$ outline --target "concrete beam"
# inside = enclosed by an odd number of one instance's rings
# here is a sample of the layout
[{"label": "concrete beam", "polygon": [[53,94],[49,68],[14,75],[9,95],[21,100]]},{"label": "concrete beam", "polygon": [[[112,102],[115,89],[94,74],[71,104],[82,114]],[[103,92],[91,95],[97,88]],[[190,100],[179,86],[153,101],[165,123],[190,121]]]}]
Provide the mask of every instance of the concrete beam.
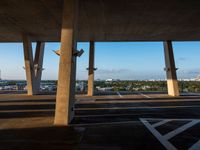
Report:
[{"label": "concrete beam", "polygon": [[[80,24],[78,31],[78,41],[82,42],[86,42],[92,39],[97,42],[130,41],[158,41],[172,39],[176,41],[200,41],[200,21],[199,17],[200,11],[200,0],[119,0],[80,0],[79,17],[78,24]],[[0,42],[21,42],[21,36],[19,33],[24,30],[28,33],[34,34],[33,40],[36,41],[60,42],[60,32],[63,4],[63,0],[20,0],[20,3],[16,0],[0,0],[0,13],[1,11],[0,20]],[[164,3],[164,9],[162,8]],[[147,9],[149,13],[146,13]],[[170,16],[169,14],[174,14]]]},{"label": "concrete beam", "polygon": [[168,94],[168,95],[173,96],[178,96],[180,95],[179,90],[177,78],[176,71],[177,70],[175,66],[175,64],[173,50],[172,42],[170,41],[165,41],[164,44],[165,61],[166,68],[165,69],[167,77]]},{"label": "concrete beam", "polygon": [[56,105],[54,124],[57,125],[68,125],[71,121],[73,119],[74,113],[75,90],[75,86],[76,66],[76,57],[72,54],[74,54],[74,50],[76,50],[76,35],[75,31],[76,27],[76,23],[78,0],[64,0],[63,11],[62,25],[61,38],[60,58],[59,69],[58,84],[57,88]]},{"label": "concrete beam", "polygon": [[24,53],[25,69],[26,73],[27,87],[27,91],[28,95],[35,95],[39,93],[40,88],[40,84],[42,73],[43,58],[44,54],[44,42],[37,42],[36,47],[36,51],[34,59],[33,58],[32,44],[28,36],[24,34],[23,35],[23,41]]},{"label": "concrete beam", "polygon": [[88,76],[88,96],[93,96],[94,92],[94,61],[95,49],[95,45],[94,41],[90,41],[89,60]]}]

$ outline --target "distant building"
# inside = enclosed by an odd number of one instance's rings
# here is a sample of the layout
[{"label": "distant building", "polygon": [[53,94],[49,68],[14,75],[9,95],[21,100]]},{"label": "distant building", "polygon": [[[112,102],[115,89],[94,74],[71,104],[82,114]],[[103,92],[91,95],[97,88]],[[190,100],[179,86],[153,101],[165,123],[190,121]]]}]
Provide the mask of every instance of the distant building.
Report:
[{"label": "distant building", "polygon": [[196,81],[200,81],[200,75],[194,80]]},{"label": "distant building", "polygon": [[43,91],[50,91],[51,92],[56,91],[57,88],[56,85],[48,84],[44,84],[40,85],[40,90]]},{"label": "distant building", "polygon": [[141,88],[144,90],[150,89],[152,87],[148,86],[142,86]]},{"label": "distant building", "polygon": [[86,83],[82,81],[83,82],[80,82],[76,83],[76,91],[79,91],[84,92],[86,89]]},{"label": "distant building", "polygon": [[112,79],[106,79],[106,82],[112,82],[114,80]]},{"label": "distant building", "polygon": [[106,82],[109,82],[120,81],[120,79],[106,79]]},{"label": "distant building", "polygon": [[95,88],[99,91],[113,91],[113,87],[97,87]]},{"label": "distant building", "polygon": [[22,89],[23,91],[26,86],[26,84],[24,83],[17,83],[16,86],[16,90],[21,91]]}]

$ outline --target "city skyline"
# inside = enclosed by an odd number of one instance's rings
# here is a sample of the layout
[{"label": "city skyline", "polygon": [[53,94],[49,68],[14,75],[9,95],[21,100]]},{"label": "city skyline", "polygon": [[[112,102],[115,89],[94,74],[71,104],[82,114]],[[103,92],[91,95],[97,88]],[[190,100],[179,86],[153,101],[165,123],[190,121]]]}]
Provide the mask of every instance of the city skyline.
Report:
[{"label": "city skyline", "polygon": [[[165,67],[164,58],[164,52],[162,42],[111,42],[107,43],[103,42],[96,43],[95,58],[95,65],[98,69],[95,73],[95,79],[100,79],[104,80],[109,78],[125,80],[137,80],[160,79],[165,79],[165,72],[163,68]],[[199,65],[200,63],[199,56],[200,42],[173,42],[174,52],[176,65],[178,69],[177,74],[179,79],[186,79],[196,78],[200,73],[200,69]],[[23,68],[24,64],[22,43],[0,43],[0,49],[2,52],[0,58],[0,69],[2,73],[1,79],[25,79],[25,72]],[[59,49],[59,43],[47,43],[45,49],[44,63],[43,80],[56,80],[58,75],[57,75],[59,60],[59,56],[55,55],[52,50],[56,50]],[[88,66],[88,55],[89,43],[78,43],[78,49],[84,48],[85,52],[81,57],[77,59],[77,79],[82,80],[87,80],[88,74],[86,69]],[[33,44],[33,49],[34,51],[35,44]],[[9,62],[6,58],[10,58]]]}]

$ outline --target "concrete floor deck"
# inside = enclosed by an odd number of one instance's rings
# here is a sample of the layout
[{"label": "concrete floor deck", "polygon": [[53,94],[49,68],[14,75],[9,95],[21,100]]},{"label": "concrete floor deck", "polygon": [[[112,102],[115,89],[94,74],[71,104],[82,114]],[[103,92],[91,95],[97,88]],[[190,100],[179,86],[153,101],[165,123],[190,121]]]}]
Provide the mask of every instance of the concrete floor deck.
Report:
[{"label": "concrete floor deck", "polygon": [[[38,96],[14,95],[10,96],[6,95],[0,95],[0,149],[27,149],[65,149],[104,150],[111,149],[115,150],[122,149],[126,150],[129,149],[155,149],[166,149],[165,145],[162,144],[150,129],[145,126],[145,122],[149,123],[150,126],[158,122],[169,119],[166,123],[155,128],[159,133],[163,136],[170,132],[182,127],[186,124],[196,120],[200,119],[200,97],[183,97],[175,99],[169,97],[156,99],[157,98],[134,99],[130,96],[121,98],[113,96],[92,97],[78,96],[75,107],[75,116],[70,126],[64,127],[53,126],[53,122],[55,103],[55,96]],[[200,123],[197,121],[197,122],[173,137],[168,142],[177,149],[188,149],[195,145],[198,146],[198,142],[200,139],[200,135],[199,131],[200,127]],[[140,119],[150,118],[143,122]],[[155,120],[159,118],[161,120]]]}]

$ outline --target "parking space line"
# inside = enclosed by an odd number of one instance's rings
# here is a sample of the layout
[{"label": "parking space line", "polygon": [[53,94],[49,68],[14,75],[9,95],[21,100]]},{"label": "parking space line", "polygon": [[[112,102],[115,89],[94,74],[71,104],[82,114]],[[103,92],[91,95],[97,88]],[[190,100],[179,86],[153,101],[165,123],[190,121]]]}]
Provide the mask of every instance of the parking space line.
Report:
[{"label": "parking space line", "polygon": [[[177,150],[177,148],[173,145],[168,141],[177,135],[183,132],[197,124],[200,123],[200,119],[170,119],[150,118],[139,118],[140,120],[149,130],[160,142],[167,150]],[[155,127],[161,126],[170,121],[184,121],[182,120],[186,121],[190,121],[190,122],[185,124],[170,132],[164,135],[161,135],[157,129]],[[199,141],[192,145],[189,149],[190,150],[199,150],[200,148],[200,139]],[[148,122],[151,121],[156,121],[159,120],[163,120],[157,123],[154,123],[153,125]]]},{"label": "parking space line", "polygon": [[138,93],[146,98],[151,98],[151,97],[140,92],[138,92]]},{"label": "parking space line", "polygon": [[151,132],[160,142],[160,143],[164,145],[167,150],[177,150],[169,141],[164,139],[162,135],[154,128],[153,128],[149,122],[142,118],[140,118],[140,121],[150,130],[148,131],[152,131]]},{"label": "parking space line", "polygon": [[117,92],[117,93],[120,98],[124,97],[119,93],[121,92]]},{"label": "parking space line", "polygon": [[[200,120],[198,119],[184,119],[176,118],[178,119],[175,118],[173,119],[168,119],[166,120],[175,121],[187,121]],[[141,119],[150,120],[158,121],[161,120],[165,120],[165,118],[143,118]]]},{"label": "parking space line", "polygon": [[191,127],[200,122],[200,120],[194,120],[190,122],[174,130],[170,132],[165,135],[164,136],[165,139],[168,140],[182,132],[186,130]]},{"label": "parking space line", "polygon": [[198,142],[191,146],[188,150],[200,150],[200,139]]},{"label": "parking space line", "polygon": [[161,121],[152,125],[152,127],[154,127],[155,128],[164,124],[171,121],[170,119],[166,119],[166,120]]},{"label": "parking space line", "polygon": [[196,93],[188,92],[187,94],[194,96],[200,96],[200,93]]}]

